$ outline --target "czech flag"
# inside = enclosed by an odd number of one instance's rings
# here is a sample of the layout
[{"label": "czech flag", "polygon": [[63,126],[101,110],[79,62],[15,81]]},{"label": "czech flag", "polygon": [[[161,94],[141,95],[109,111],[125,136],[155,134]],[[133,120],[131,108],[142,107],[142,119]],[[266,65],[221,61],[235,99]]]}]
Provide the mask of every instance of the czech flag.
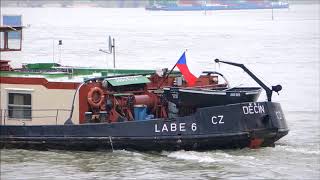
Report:
[{"label": "czech flag", "polygon": [[185,52],[184,52],[176,64],[176,65],[179,69],[182,74],[186,80],[189,86],[193,86],[196,83],[197,77],[196,77],[190,72],[186,63],[186,61]]}]

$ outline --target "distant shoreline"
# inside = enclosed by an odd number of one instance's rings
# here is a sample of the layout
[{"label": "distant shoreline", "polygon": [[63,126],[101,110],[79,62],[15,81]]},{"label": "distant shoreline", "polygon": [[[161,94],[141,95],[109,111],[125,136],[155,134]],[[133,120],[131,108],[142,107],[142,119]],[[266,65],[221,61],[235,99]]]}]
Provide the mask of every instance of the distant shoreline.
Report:
[{"label": "distant shoreline", "polygon": [[[150,4],[153,1],[145,0],[110,0],[106,1],[100,0],[30,0],[26,1],[22,0],[1,0],[1,7],[16,7],[37,8],[58,7],[64,8],[85,7],[91,7],[112,8],[143,8]],[[289,3],[290,4],[319,4],[320,2],[317,0],[282,0]]]}]

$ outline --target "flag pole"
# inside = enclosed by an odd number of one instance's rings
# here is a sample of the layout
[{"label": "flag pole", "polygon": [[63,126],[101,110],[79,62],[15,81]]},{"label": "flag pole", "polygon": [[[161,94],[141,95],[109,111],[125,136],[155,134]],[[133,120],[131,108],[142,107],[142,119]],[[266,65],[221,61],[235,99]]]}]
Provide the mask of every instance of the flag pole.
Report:
[{"label": "flag pole", "polygon": [[[167,73],[165,77],[159,85],[158,88],[160,88],[165,81],[173,71],[176,66],[177,66],[178,62],[178,60],[173,67],[169,72],[170,73]],[[185,53],[187,50],[187,49],[183,52]]]},{"label": "flag pole", "polygon": [[159,85],[158,87],[159,89],[162,85],[172,72],[176,66],[178,62],[178,60],[175,65],[173,67],[169,72],[170,73],[167,73],[165,77]]}]

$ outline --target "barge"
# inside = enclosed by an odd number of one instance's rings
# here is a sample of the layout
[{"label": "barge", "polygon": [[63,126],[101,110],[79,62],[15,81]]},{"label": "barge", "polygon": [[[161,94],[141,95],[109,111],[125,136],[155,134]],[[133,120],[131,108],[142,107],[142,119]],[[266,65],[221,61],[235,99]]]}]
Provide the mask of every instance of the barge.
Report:
[{"label": "barge", "polygon": [[149,5],[145,7],[146,10],[157,11],[207,11],[228,10],[242,10],[265,9],[285,9],[289,8],[289,4],[288,2],[278,1],[244,1],[228,0],[196,1],[181,0],[179,1],[164,2],[160,1],[158,2],[156,1]]}]

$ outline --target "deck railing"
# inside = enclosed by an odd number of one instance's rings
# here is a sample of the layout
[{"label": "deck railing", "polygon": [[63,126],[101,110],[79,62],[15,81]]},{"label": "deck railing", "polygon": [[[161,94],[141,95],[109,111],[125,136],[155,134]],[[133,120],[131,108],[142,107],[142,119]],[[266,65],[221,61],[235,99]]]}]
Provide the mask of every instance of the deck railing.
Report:
[{"label": "deck railing", "polygon": [[69,109],[19,109],[0,109],[0,123],[1,125],[12,124],[8,122],[19,121],[23,123],[27,122],[31,122],[39,119],[39,120],[43,119],[41,120],[45,121],[40,124],[58,124],[59,119],[66,120],[68,117],[71,110]]}]

